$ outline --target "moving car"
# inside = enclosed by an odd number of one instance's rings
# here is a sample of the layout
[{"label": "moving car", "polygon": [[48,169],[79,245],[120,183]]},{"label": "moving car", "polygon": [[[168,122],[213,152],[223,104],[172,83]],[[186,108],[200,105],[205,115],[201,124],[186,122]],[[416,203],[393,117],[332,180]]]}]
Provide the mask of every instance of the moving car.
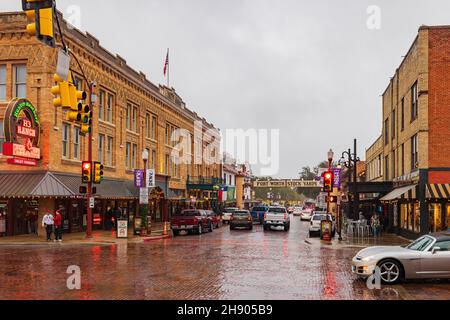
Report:
[{"label": "moving car", "polygon": [[212,223],[214,228],[216,229],[220,228],[222,224],[222,220],[220,215],[211,210],[205,210],[207,214],[209,219],[210,219]]},{"label": "moving car", "polygon": [[314,211],[313,215],[312,215],[310,224],[309,233],[309,237],[314,237],[312,236],[316,235],[320,236],[321,232],[321,222],[327,220],[332,221],[332,238],[334,238],[336,231],[335,221],[334,221],[332,216],[325,211]]},{"label": "moving car", "polygon": [[251,214],[254,221],[258,221],[262,224],[264,221],[264,216],[267,212],[269,209],[269,207],[267,206],[262,205],[260,206],[256,206],[251,209]]},{"label": "moving car", "polygon": [[289,231],[290,227],[290,217],[288,213],[287,212],[286,208],[282,207],[269,207],[269,211],[265,214],[263,226],[265,231],[269,231],[271,227],[277,227],[281,226],[284,227],[284,231]]},{"label": "moving car", "polygon": [[300,216],[301,216],[301,220],[304,221],[310,221],[313,213],[313,210],[311,209],[304,209],[303,211],[302,209]]},{"label": "moving car", "polygon": [[395,284],[403,280],[412,279],[450,279],[450,231],[443,232],[427,235],[421,237],[406,247],[398,246],[386,246],[370,247],[362,250],[352,259],[352,272],[361,277],[370,277],[374,272],[376,267],[380,268],[381,281],[385,284]]},{"label": "moving car", "polygon": [[229,223],[230,220],[232,215],[235,211],[239,210],[239,208],[231,207],[229,207],[224,209],[222,219],[223,223]]},{"label": "moving car", "polygon": [[245,228],[249,230],[253,230],[253,219],[251,213],[247,210],[236,210],[231,217],[230,224],[230,228],[231,230],[235,230],[237,228]]},{"label": "moving car", "polygon": [[178,213],[175,213],[172,218],[171,223],[174,236],[179,235],[180,231],[186,231],[189,233],[195,233],[200,235],[206,231],[212,232],[214,227],[212,222],[205,210],[190,209],[188,210],[184,210]]},{"label": "moving car", "polygon": [[296,216],[300,216],[302,212],[302,207],[301,207],[295,206],[297,207],[294,207],[293,215]]}]

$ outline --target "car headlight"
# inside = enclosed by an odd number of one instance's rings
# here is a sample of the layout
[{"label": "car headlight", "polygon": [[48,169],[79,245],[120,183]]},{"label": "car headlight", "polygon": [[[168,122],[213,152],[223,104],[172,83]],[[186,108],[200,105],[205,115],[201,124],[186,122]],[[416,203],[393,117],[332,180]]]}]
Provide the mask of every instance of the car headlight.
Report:
[{"label": "car headlight", "polygon": [[374,258],[371,256],[367,256],[369,257],[362,258],[361,261],[366,262],[368,262]]}]

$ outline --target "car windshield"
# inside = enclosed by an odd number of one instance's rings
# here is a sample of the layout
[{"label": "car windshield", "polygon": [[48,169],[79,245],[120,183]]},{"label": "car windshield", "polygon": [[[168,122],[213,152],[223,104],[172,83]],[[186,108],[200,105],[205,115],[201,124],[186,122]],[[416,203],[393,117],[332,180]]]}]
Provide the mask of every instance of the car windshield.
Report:
[{"label": "car windshield", "polygon": [[321,221],[326,220],[326,215],[314,215],[313,220],[317,221]]},{"label": "car windshield", "polygon": [[425,236],[418,239],[412,243],[408,246],[406,248],[411,250],[418,251],[424,251],[434,240],[434,239],[428,236]]},{"label": "car windshield", "polygon": [[254,211],[266,211],[266,208],[264,207],[255,207],[251,210]]},{"label": "car windshield", "polygon": [[196,216],[200,215],[199,211],[193,210],[186,210],[173,214],[176,216]]},{"label": "car windshield", "polygon": [[270,207],[269,212],[274,213],[286,213],[286,209],[284,208],[271,208]]},{"label": "car windshield", "polygon": [[233,213],[238,209],[236,208],[225,208],[224,212],[229,213]]},{"label": "car windshield", "polygon": [[237,216],[246,216],[250,214],[246,211],[237,211],[232,215]]}]

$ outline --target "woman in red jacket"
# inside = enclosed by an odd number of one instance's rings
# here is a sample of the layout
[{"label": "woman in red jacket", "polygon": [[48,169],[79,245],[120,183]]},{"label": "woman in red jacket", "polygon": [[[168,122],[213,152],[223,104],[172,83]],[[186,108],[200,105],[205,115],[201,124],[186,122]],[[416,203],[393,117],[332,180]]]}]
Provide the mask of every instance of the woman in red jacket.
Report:
[{"label": "woman in red jacket", "polygon": [[55,237],[55,241],[63,242],[62,241],[62,217],[59,210],[57,210],[54,219]]}]

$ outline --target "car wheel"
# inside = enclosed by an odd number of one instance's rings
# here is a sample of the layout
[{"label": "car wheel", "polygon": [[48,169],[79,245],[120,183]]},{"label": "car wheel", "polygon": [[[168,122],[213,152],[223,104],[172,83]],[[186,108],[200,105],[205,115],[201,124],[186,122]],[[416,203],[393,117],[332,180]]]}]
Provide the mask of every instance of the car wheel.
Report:
[{"label": "car wheel", "polygon": [[200,235],[203,233],[202,227],[202,224],[200,224],[198,225],[197,234]]},{"label": "car wheel", "polygon": [[209,232],[213,232],[214,228],[214,227],[213,223],[210,223],[209,226]]},{"label": "car wheel", "polygon": [[250,231],[253,230],[253,226],[250,226],[249,229]]},{"label": "car wheel", "polygon": [[377,265],[380,269],[381,280],[383,284],[392,285],[397,283],[401,281],[403,274],[402,268],[399,262],[396,261],[391,259],[387,259],[387,260],[382,261]]}]

